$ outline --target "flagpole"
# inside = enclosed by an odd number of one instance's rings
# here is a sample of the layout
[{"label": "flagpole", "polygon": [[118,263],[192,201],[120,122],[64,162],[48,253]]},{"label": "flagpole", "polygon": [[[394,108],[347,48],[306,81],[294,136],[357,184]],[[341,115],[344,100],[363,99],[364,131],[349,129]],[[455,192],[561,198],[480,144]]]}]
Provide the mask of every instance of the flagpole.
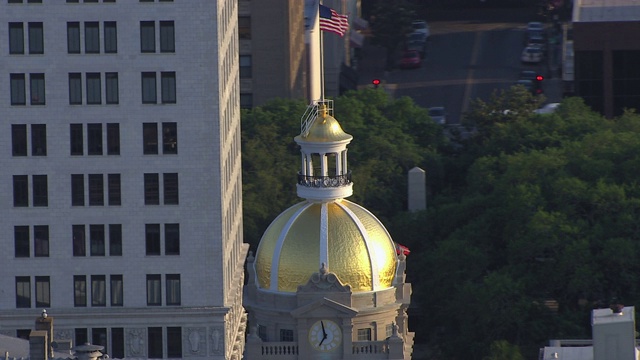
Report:
[{"label": "flagpole", "polygon": [[[324,70],[324,45],[322,31],[318,30],[319,42],[319,50],[320,72],[320,98],[321,102],[324,102],[325,85]],[[318,6],[318,22],[320,21],[320,17],[319,10],[320,6]],[[322,5],[322,0],[320,0],[318,4]]]}]

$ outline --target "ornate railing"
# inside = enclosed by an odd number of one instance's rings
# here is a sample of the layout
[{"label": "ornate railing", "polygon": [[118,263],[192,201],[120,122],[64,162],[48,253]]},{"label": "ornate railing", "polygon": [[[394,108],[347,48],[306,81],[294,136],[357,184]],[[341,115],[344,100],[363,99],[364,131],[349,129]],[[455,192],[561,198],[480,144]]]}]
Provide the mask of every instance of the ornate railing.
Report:
[{"label": "ornate railing", "polygon": [[264,343],[261,348],[262,352],[262,359],[297,359],[298,353],[298,346],[294,343],[281,342],[279,343]]},{"label": "ornate railing", "polygon": [[348,171],[346,175],[322,176],[314,176],[304,175],[298,172],[298,184],[303,186],[317,188],[323,188],[338,187],[345,186],[351,184],[351,171]]},{"label": "ornate railing", "polygon": [[389,354],[389,344],[385,341],[364,341],[362,342],[353,342],[352,349],[352,354],[364,354],[368,355],[375,354]]}]

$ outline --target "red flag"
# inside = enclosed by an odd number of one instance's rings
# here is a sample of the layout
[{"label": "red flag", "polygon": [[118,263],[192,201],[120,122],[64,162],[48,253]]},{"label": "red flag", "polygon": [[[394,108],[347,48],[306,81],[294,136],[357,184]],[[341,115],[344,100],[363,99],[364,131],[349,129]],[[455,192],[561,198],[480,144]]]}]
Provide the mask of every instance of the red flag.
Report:
[{"label": "red flag", "polygon": [[401,253],[405,255],[406,256],[410,254],[410,249],[407,247],[403,245],[396,243],[395,242],[396,247],[396,251],[398,255]]}]

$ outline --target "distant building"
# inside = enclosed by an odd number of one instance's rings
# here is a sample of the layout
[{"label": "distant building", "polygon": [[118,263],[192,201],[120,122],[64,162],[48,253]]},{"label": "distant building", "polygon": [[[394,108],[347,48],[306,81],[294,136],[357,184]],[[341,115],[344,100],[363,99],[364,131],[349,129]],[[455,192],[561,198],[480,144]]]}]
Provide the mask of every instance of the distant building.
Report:
[{"label": "distant building", "polygon": [[640,33],[640,4],[633,0],[575,0],[573,6],[572,29],[574,60],[574,87],[575,95],[580,96],[592,108],[609,118],[622,114],[624,108],[640,109],[640,46],[636,34]]},{"label": "distant building", "polygon": [[56,317],[55,339],[103,346],[111,358],[156,358],[239,359],[243,351],[246,316],[242,303],[242,286],[247,245],[243,243],[242,216],[237,2],[233,0],[65,0],[9,0],[0,2],[0,113],[2,117],[0,160],[4,174],[0,179],[0,249],[0,334],[27,338],[33,329],[33,318],[45,308]]}]

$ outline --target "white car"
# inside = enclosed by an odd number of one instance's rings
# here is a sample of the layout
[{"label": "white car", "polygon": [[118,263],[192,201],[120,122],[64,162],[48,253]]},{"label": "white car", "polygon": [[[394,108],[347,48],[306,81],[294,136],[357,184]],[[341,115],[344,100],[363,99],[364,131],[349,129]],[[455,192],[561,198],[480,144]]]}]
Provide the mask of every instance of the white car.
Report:
[{"label": "white car", "polygon": [[543,31],[544,27],[544,25],[540,22],[529,22],[527,25],[527,31]]},{"label": "white car", "polygon": [[420,33],[424,34],[424,38],[427,39],[430,35],[430,30],[428,25],[426,21],[422,20],[414,20],[411,25],[414,33]]},{"label": "white car", "polygon": [[549,103],[538,109],[534,110],[534,113],[539,114],[547,114],[554,113],[560,105],[560,103]]},{"label": "white car", "polygon": [[430,107],[429,110],[429,115],[435,123],[443,125],[446,124],[446,112],[445,108],[441,106],[436,106],[438,107]]},{"label": "white car", "polygon": [[522,52],[521,57],[521,61],[524,63],[534,63],[536,64],[541,62],[543,58],[544,54],[543,50],[538,46],[526,46]]}]

